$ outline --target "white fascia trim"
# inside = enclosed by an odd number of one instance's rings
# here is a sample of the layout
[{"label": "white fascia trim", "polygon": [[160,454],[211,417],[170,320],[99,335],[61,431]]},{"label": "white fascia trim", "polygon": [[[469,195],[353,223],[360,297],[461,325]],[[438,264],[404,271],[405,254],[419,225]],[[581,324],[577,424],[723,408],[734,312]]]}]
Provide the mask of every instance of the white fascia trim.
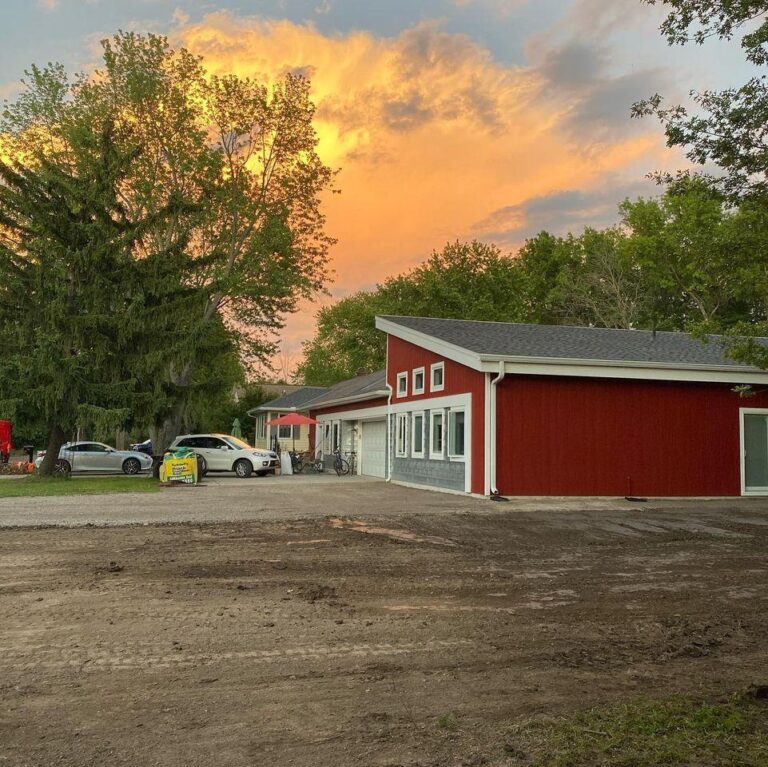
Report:
[{"label": "white fascia trim", "polygon": [[382,405],[376,407],[323,414],[319,413],[315,418],[322,423],[328,423],[332,421],[343,420],[381,420],[386,418],[387,412],[387,405]]},{"label": "white fascia trim", "polygon": [[768,373],[744,372],[744,368],[732,368],[725,366],[706,368],[691,366],[684,368],[647,363],[638,363],[629,365],[612,362],[574,362],[560,360],[549,362],[536,361],[524,362],[500,358],[488,362],[484,357],[483,368],[484,372],[498,372],[500,363],[504,363],[506,374],[601,378],[716,383],[749,383],[764,384],[768,383]]},{"label": "white fascia trim", "polygon": [[452,408],[471,407],[471,394],[465,393],[463,394],[451,395],[407,402],[393,403],[391,409],[391,413],[406,412],[417,410],[430,410]]},{"label": "white fascia trim", "polygon": [[606,360],[523,357],[499,355],[481,355],[421,332],[410,329],[377,317],[376,327],[385,332],[476,370],[483,372],[498,372],[500,362],[505,362],[507,374],[546,375],[680,381],[694,381],[724,383],[768,383],[768,372],[762,373],[743,366],[724,366],[688,365],[682,366],[666,363]]},{"label": "white fascia trim", "polygon": [[475,369],[480,370],[480,356],[458,346],[446,342],[424,333],[410,329],[376,316],[376,328],[388,334],[415,345],[424,348],[437,354]]},{"label": "white fascia trim", "polygon": [[343,404],[350,404],[358,402],[363,402],[367,400],[385,398],[390,394],[388,388],[367,393],[363,395],[352,395],[347,397],[329,401],[316,405],[310,403],[306,408],[307,411],[312,410],[318,410],[322,411],[325,408],[332,407]]}]

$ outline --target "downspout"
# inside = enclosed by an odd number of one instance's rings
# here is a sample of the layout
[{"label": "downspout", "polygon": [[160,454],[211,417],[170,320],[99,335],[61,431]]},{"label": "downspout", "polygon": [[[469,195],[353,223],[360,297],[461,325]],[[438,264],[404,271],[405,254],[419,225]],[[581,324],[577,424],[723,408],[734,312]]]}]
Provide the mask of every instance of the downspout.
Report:
[{"label": "downspout", "polygon": [[388,391],[387,408],[387,419],[386,423],[387,435],[387,453],[386,457],[387,467],[387,471],[386,482],[391,482],[392,476],[393,452],[391,442],[392,429],[391,422],[391,403],[393,395],[393,388],[387,381],[386,386]]},{"label": "downspout", "polygon": [[504,361],[499,361],[499,371],[496,377],[491,380],[490,421],[488,426],[490,433],[490,493],[492,497],[500,495],[496,484],[497,480],[497,385],[506,377],[506,369]]}]

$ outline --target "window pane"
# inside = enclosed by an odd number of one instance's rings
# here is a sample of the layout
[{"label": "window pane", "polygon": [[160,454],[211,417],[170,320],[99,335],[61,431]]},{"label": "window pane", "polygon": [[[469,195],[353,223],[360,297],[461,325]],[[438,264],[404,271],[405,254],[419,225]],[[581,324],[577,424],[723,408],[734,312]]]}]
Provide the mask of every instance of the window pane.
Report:
[{"label": "window pane", "polygon": [[443,382],[443,369],[444,368],[441,367],[433,369],[432,374],[432,386],[441,386]]},{"label": "window pane", "polygon": [[405,414],[398,414],[397,419],[397,451],[398,455],[403,456],[406,454],[407,446],[407,428],[408,416]]},{"label": "window pane", "polygon": [[443,451],[443,417],[442,413],[433,414],[432,421],[432,427],[431,431],[432,437],[432,452],[441,455]]},{"label": "window pane", "polygon": [[745,480],[746,488],[768,488],[768,416],[752,414],[745,414],[744,419]]},{"label": "window pane", "polygon": [[451,454],[455,456],[464,456],[465,452],[465,413],[460,411],[450,413],[450,425],[451,429],[450,438]]},{"label": "window pane", "polygon": [[413,454],[419,454],[423,453],[423,416],[414,416],[413,429],[414,429],[413,440]]}]

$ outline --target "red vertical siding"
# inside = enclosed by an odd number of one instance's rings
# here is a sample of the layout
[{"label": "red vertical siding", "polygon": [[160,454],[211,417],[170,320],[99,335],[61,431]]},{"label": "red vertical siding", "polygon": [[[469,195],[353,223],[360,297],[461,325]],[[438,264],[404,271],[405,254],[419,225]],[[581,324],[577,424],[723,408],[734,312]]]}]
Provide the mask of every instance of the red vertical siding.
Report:
[{"label": "red vertical siding", "polygon": [[[396,395],[397,387],[397,373],[409,372],[408,397],[398,397],[393,394],[392,403],[421,402],[425,408],[429,407],[428,403],[431,398],[449,396],[468,393],[472,394],[472,432],[469,437],[472,454],[471,471],[471,484],[472,492],[482,494],[484,490],[485,383],[484,374],[438,355],[423,348],[389,335],[387,345],[387,380]],[[444,390],[432,393],[429,389],[430,377],[430,365],[441,361],[445,362],[444,373]],[[425,394],[412,396],[412,370],[420,367],[425,367]]]},{"label": "red vertical siding", "polygon": [[554,377],[510,376],[499,384],[497,415],[498,452],[497,483],[503,495],[547,495],[736,496],[740,494],[740,440],[739,407],[768,407],[768,395],[762,394],[747,400],[738,397],[727,384],[709,384]]}]

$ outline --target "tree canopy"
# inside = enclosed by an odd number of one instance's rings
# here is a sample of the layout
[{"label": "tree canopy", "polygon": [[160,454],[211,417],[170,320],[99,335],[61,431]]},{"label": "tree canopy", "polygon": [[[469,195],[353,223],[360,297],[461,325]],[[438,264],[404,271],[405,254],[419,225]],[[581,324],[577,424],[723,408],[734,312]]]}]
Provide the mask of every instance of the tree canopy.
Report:
[{"label": "tree canopy", "polygon": [[[668,145],[684,147],[688,158],[696,165],[714,164],[720,171],[707,176],[708,181],[736,202],[748,197],[765,197],[768,192],[768,82],[761,68],[768,64],[768,0],[643,0],[649,5],[665,5],[670,11],[660,29],[670,44],[703,44],[712,37],[729,40],[738,35],[747,61],[756,66],[756,74],[746,82],[721,91],[709,90],[691,91],[692,106],[666,105],[659,93],[633,106],[634,116],[656,115],[664,125]],[[662,182],[671,180],[670,175],[661,173],[657,175]]]},{"label": "tree canopy", "polygon": [[384,314],[626,328],[731,332],[766,319],[768,307],[768,212],[764,206],[749,201],[734,209],[721,193],[696,178],[677,182],[659,199],[626,200],[620,207],[616,226],[603,230],[587,229],[580,235],[558,237],[544,231],[527,241],[516,255],[504,255],[497,247],[480,243],[452,243],[413,270],[386,281],[372,290],[354,294],[318,311],[316,336],[305,344],[305,359],[298,373],[308,385],[328,385],[363,372],[371,372],[385,365],[384,335],[375,330],[374,316]]},{"label": "tree canopy", "polygon": [[[153,344],[145,346],[130,375],[152,393],[133,410],[133,418],[153,427],[157,444],[167,443],[180,429],[199,380],[198,372],[217,344],[222,353],[233,343],[242,359],[266,361],[275,349],[275,334],[298,301],[322,289],[327,277],[327,253],[332,240],[326,233],[320,198],[331,188],[333,173],[318,157],[308,79],[288,73],[272,84],[232,75],[207,75],[202,60],[183,49],[173,49],[163,36],[120,33],[103,42],[103,66],[92,75],[69,77],[61,65],[30,68],[24,92],[4,111],[1,129],[4,152],[31,172],[40,167],[87,186],[91,171],[82,167],[82,148],[75,137],[110,118],[112,126],[110,142],[124,161],[113,193],[125,226],[142,229],[130,250],[137,295],[158,296],[168,282],[188,300],[170,330],[156,301],[149,314],[134,314],[135,324],[157,325]],[[154,255],[174,253],[173,270],[164,269]],[[103,218],[93,200],[82,201],[94,218]]]}]

